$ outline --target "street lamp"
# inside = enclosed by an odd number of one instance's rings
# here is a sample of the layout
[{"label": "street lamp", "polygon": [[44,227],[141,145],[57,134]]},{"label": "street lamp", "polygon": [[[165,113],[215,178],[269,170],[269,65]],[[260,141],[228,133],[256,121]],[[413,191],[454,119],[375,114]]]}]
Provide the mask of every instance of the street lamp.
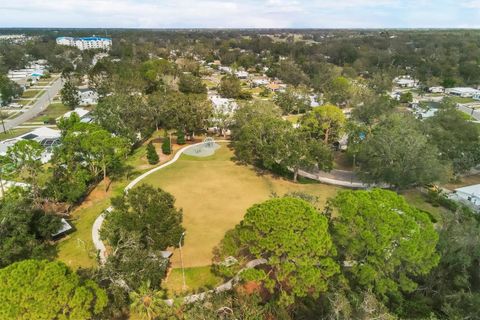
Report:
[{"label": "street lamp", "polygon": [[183,282],[182,290],[185,291],[187,287],[186,286],[186,282],[184,268],[183,258],[182,247],[182,240],[185,235],[186,232],[183,232],[181,235],[179,242],[180,255],[181,263],[182,272]]}]

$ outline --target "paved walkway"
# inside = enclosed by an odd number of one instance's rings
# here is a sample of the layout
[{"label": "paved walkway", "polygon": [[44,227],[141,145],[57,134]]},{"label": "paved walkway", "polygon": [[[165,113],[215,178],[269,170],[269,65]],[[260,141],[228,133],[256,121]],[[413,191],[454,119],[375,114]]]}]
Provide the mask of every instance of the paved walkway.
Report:
[{"label": "paved walkway", "polygon": [[[124,191],[127,192],[131,189],[142,180],[149,175],[158,171],[176,162],[185,151],[196,146],[203,144],[203,142],[189,145],[177,151],[173,158],[165,163],[161,165],[150,170],[136,178],[128,184]],[[102,264],[106,262],[106,248],[103,242],[100,237],[100,230],[103,223],[105,217],[105,213],[102,213],[95,221],[92,228],[92,239],[95,247],[99,252],[99,257]],[[230,142],[227,140],[216,140],[216,142]],[[114,208],[110,207],[105,210],[108,212]]]},{"label": "paved walkway", "polygon": [[299,171],[299,175],[304,177],[324,183],[338,186],[356,189],[365,189],[373,186],[372,185],[366,184],[359,180],[355,173],[351,171],[341,170],[335,170],[335,169],[329,172],[318,171],[314,172],[309,172],[301,170]]},{"label": "paved walkway", "polygon": [[[298,175],[324,183],[349,188],[365,189],[373,186],[364,183],[359,180],[353,172],[342,170],[333,170],[329,173],[320,171],[312,173],[300,170]],[[176,162],[185,151],[196,146],[203,144],[203,142],[189,145],[177,151],[177,152],[172,159],[161,165],[150,170],[139,176],[129,183],[125,189],[126,193],[146,177]],[[93,225],[92,230],[92,239],[95,247],[99,252],[100,262],[103,264],[106,260],[106,248],[100,237],[100,230],[106,215],[103,213],[98,216]],[[229,140],[215,140],[221,143],[230,142]],[[113,207],[109,207],[106,211],[111,211]]]}]

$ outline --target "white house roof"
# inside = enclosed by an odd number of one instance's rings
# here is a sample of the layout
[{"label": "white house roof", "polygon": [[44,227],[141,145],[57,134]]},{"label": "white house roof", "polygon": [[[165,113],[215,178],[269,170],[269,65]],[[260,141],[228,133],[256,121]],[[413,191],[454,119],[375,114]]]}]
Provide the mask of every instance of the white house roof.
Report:
[{"label": "white house roof", "polygon": [[237,104],[233,99],[223,98],[217,95],[213,95],[209,97],[215,107],[225,107],[231,104],[232,105],[233,105],[235,109],[237,106]]},{"label": "white house roof", "polygon": [[449,88],[447,91],[451,93],[466,94],[476,94],[480,93],[480,90],[475,89],[470,87],[457,87],[453,88]]},{"label": "white house roof", "polygon": [[46,148],[42,154],[41,159],[42,163],[45,163],[49,161],[52,155],[51,147],[57,144],[61,136],[61,132],[47,127],[39,127],[29,132],[19,136],[15,138],[10,139],[0,142],[0,155],[6,155],[8,148],[14,146],[18,142],[22,140],[32,140],[36,141]]},{"label": "white house roof", "polygon": [[90,113],[90,111],[83,108],[75,108],[74,110],[70,111],[69,111],[63,115],[56,119],[68,118],[70,117],[72,113],[76,113],[80,118],[82,118],[88,114]]},{"label": "white house roof", "polygon": [[480,202],[480,184],[476,184],[478,185],[473,185],[460,188],[454,190],[459,194],[458,195],[466,198],[470,196],[471,197],[475,197],[479,199],[479,204]]}]

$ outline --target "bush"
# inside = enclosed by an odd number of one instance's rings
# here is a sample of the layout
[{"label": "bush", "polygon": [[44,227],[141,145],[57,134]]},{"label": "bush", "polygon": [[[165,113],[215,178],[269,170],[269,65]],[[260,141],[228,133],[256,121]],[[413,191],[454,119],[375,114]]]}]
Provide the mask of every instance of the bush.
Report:
[{"label": "bush", "polygon": [[427,201],[435,207],[441,206],[449,210],[454,212],[455,211],[459,208],[459,204],[454,201],[450,199],[442,192],[437,191],[429,190],[427,194]]},{"label": "bush", "polygon": [[151,141],[147,146],[147,157],[149,164],[153,165],[158,163],[159,161],[159,157],[154,147]]},{"label": "bush", "polygon": [[162,152],[167,155],[171,154],[171,145],[170,140],[168,136],[165,136],[163,140],[162,147]]},{"label": "bush", "polygon": [[185,139],[185,135],[183,131],[184,130],[178,130],[176,134],[177,136],[177,144],[182,145],[184,145],[186,143]]},{"label": "bush", "polygon": [[55,125],[56,123],[56,119],[52,117],[47,118],[45,121],[44,119],[44,124],[46,124]]}]

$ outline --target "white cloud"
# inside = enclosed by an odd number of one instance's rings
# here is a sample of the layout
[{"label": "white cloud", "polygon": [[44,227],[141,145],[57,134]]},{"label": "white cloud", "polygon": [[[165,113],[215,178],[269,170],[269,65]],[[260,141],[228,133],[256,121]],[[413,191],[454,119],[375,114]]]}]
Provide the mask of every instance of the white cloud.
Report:
[{"label": "white cloud", "polygon": [[[267,0],[245,0],[241,1],[229,0],[74,0],[22,0],[12,1],[0,0],[0,27],[20,26],[41,27],[144,27],[148,28],[177,27],[228,27],[232,28],[241,27],[277,28],[288,27],[403,27],[428,26],[430,22],[446,27],[454,27],[460,25],[477,24],[475,19],[479,16],[480,0],[467,0],[463,1],[445,0],[432,1],[422,0]],[[456,11],[459,7],[468,12],[477,11],[469,17]]]}]

